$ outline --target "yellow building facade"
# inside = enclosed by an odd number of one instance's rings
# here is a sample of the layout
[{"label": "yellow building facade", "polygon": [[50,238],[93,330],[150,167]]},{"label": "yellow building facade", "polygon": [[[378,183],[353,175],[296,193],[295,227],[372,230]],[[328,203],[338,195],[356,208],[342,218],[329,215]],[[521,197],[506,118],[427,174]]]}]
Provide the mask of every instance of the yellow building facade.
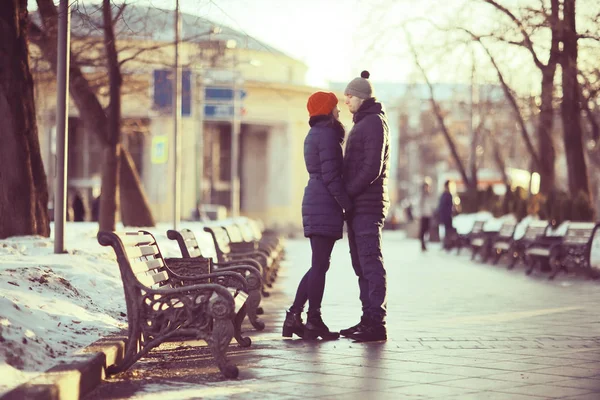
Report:
[{"label": "yellow building facade", "polygon": [[[197,204],[219,204],[229,207],[231,168],[231,135],[234,119],[229,115],[207,115],[206,88],[236,88],[246,92],[241,102],[239,148],[240,214],[263,219],[267,226],[287,230],[301,228],[301,204],[304,188],[308,178],[303,160],[303,142],[309,128],[306,104],[309,95],[319,89],[305,85],[307,65],[267,46],[228,29],[223,35],[215,34],[201,41],[183,41],[180,46],[181,66],[189,78],[187,108],[182,119],[181,140],[181,219],[190,218]],[[127,58],[144,48],[153,49],[123,65],[124,82],[122,99],[123,143],[132,155],[156,220],[166,222],[172,219],[174,170],[173,155],[174,118],[169,107],[156,107],[156,71],[168,69],[174,55],[173,46],[158,46],[160,41],[119,36],[120,60]],[[99,140],[88,133],[76,107],[71,101],[70,114],[69,187],[79,192],[87,203],[89,220],[91,204],[99,189],[102,146]],[[48,178],[54,178],[55,142],[54,136],[55,82],[40,77],[37,81],[36,94],[40,140]],[[103,68],[88,68],[83,71],[89,77],[102,76]],[[184,34],[192,30],[184,17]],[[100,96],[106,107],[106,99],[101,88]],[[349,116],[346,110],[344,122],[348,123]],[[74,42],[75,52],[79,43]]]}]

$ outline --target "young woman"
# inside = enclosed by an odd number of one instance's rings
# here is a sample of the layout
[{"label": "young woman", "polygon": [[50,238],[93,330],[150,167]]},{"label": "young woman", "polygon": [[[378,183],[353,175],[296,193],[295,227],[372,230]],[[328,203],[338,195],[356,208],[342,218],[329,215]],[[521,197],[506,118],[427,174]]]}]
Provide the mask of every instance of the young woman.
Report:
[{"label": "young woman", "polygon": [[[321,339],[330,340],[339,338],[339,332],[331,332],[322,319],[320,310],[324,291],[326,274],[330,265],[330,258],[335,242],[343,237],[344,212],[348,213],[352,207],[351,200],[345,191],[342,179],[342,169],[343,165],[342,144],[346,133],[339,119],[338,98],[332,93],[316,92],[308,100],[307,107],[310,117],[309,121],[310,129],[304,143],[304,155],[306,167],[309,174],[309,180],[305,190],[302,205],[302,213],[305,238],[309,238],[312,250],[312,265],[299,284],[294,302],[287,312],[283,328],[283,337],[291,337],[295,334],[306,339]],[[307,300],[309,304],[307,323],[303,325],[301,313]]]}]

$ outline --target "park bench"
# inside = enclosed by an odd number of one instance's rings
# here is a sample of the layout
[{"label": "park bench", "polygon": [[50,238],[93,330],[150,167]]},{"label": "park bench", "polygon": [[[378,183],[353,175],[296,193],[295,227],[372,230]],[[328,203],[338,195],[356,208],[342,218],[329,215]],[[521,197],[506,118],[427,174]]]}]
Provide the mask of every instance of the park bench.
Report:
[{"label": "park bench", "polygon": [[[269,287],[272,287],[272,276],[273,260],[263,252],[254,250],[248,251],[243,251],[238,248],[237,251],[233,251],[230,238],[226,229],[220,225],[214,224],[210,224],[204,227],[204,231],[209,233],[213,240],[218,262],[221,263],[237,261],[243,261],[252,265],[258,265],[261,272],[264,284]],[[263,296],[268,298],[269,294],[265,291],[262,292]]]},{"label": "park bench", "polygon": [[531,220],[527,225],[523,234],[519,239],[515,237],[507,253],[510,255],[511,259],[507,268],[510,269],[514,268],[519,262],[525,262],[525,250],[533,244],[541,236],[543,236],[549,227],[548,221],[544,220]]},{"label": "park bench", "polygon": [[545,272],[549,272],[551,269],[550,265],[557,256],[558,254],[558,247],[562,241],[569,223],[567,220],[557,227],[554,227],[549,224],[542,234],[538,234],[526,247],[523,252],[524,256],[523,258],[527,266],[526,274],[529,275],[535,270],[536,266],[539,266],[541,271]]},{"label": "park bench", "polygon": [[266,260],[267,270],[268,274],[266,278],[267,284],[270,288],[272,283],[276,278],[279,266],[280,254],[278,250],[274,248],[268,247],[259,242],[247,222],[239,220],[229,223],[223,223],[222,226],[226,231],[230,241],[230,249],[232,254],[248,252],[254,252],[264,254],[263,260]]},{"label": "park bench", "polygon": [[493,258],[492,263],[496,265],[503,255],[508,253],[511,247],[517,226],[516,220],[508,220],[503,223],[497,235],[493,238],[491,240],[490,246],[491,254],[493,254]]},{"label": "park bench", "polygon": [[587,263],[589,267],[590,272],[594,278],[598,277],[600,270],[600,222],[595,227],[592,236],[590,244],[590,248],[587,257]]},{"label": "park bench", "polygon": [[236,224],[239,228],[241,234],[244,241],[248,243],[253,243],[255,249],[266,252],[271,257],[278,262],[283,258],[284,252],[284,243],[282,238],[278,235],[274,235],[264,236],[257,222],[248,218],[241,217],[236,220]]},{"label": "park bench", "polygon": [[482,233],[485,222],[484,220],[478,220],[474,222],[471,231],[467,233],[457,233],[457,237],[455,245],[457,249],[457,256],[463,247],[470,247],[472,241],[480,237]]},{"label": "park bench", "polygon": [[483,262],[487,262],[493,251],[492,246],[495,240],[500,234],[502,228],[506,226],[508,227],[512,226],[514,232],[514,226],[517,224],[512,215],[507,215],[498,219],[493,218],[486,221],[485,222],[481,231],[470,240],[471,254],[471,258],[475,259],[477,255],[481,255]]},{"label": "park bench", "polygon": [[248,287],[248,297],[246,301],[246,311],[250,322],[255,329],[260,330],[264,329],[265,325],[257,316],[261,300],[262,282],[260,270],[256,268],[256,262],[253,262],[251,266],[243,261],[216,262],[211,258],[204,258],[195,235],[190,229],[182,229],[181,231],[173,230],[167,230],[167,238],[177,241],[182,255],[182,259],[168,259],[170,266],[173,262],[182,266],[189,268],[191,273],[195,271],[203,273],[210,271],[230,271],[242,274],[246,279]]},{"label": "park bench", "polygon": [[[154,348],[166,341],[190,339],[201,339],[206,341],[219,368],[225,377],[234,378],[238,376],[238,368],[227,360],[226,353],[231,339],[237,335],[238,311],[242,308],[246,297],[239,288],[232,288],[236,283],[245,286],[245,280],[241,275],[231,272],[212,273],[193,276],[182,276],[175,273],[168,267],[153,236],[144,231],[119,233],[100,231],[96,237],[100,245],[112,247],[116,255],[124,288],[128,323],[128,336],[122,361],[107,368],[107,373],[112,374],[124,371]],[[242,345],[250,345],[239,336],[238,341]]]},{"label": "park bench", "polygon": [[550,264],[552,272],[549,278],[554,279],[562,269],[566,272],[570,269],[583,269],[587,271],[589,275],[595,275],[590,267],[589,256],[593,239],[599,225],[591,222],[570,222],[566,232],[560,243],[555,251],[555,256]]}]

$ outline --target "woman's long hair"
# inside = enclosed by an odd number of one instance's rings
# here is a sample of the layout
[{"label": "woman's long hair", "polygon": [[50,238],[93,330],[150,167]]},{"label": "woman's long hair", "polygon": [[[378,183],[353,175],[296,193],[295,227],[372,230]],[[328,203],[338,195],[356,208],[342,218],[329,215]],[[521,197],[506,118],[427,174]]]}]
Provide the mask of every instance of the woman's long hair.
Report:
[{"label": "woman's long hair", "polygon": [[309,125],[312,127],[319,122],[324,121],[328,121],[327,126],[330,126],[338,136],[339,143],[343,143],[345,138],[345,127],[338,119],[334,118],[332,114],[326,115],[320,115],[314,116],[309,118]]}]

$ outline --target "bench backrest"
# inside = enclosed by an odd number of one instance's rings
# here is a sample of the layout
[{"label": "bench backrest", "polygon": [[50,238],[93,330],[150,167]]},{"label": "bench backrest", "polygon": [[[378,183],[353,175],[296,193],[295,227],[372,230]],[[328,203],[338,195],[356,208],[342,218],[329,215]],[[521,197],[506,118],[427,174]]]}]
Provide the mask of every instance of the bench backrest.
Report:
[{"label": "bench backrest", "polygon": [[589,255],[588,256],[588,261],[591,268],[600,269],[600,223],[597,223],[592,233]]},{"label": "bench backrest", "polygon": [[528,240],[534,240],[541,236],[545,235],[550,225],[549,225],[548,221],[544,220],[532,220],[528,225],[524,234],[523,239]]},{"label": "bench backrest", "polygon": [[247,222],[250,228],[253,231],[254,235],[256,241],[260,241],[262,238],[262,229],[258,222],[254,220],[248,218]]},{"label": "bench backrest", "polygon": [[228,235],[231,243],[240,243],[245,242],[244,238],[238,224],[229,223],[224,225],[223,226],[223,227]]},{"label": "bench backrest", "polygon": [[171,230],[167,230],[167,237],[172,240],[176,240],[178,242],[183,258],[191,258],[202,257],[202,253],[194,233],[188,229],[182,229],[181,231]]},{"label": "bench backrest", "polygon": [[231,253],[230,240],[227,231],[223,227],[215,225],[204,226],[204,231],[210,233],[211,237],[212,236],[217,254],[217,258],[221,259],[223,255]]},{"label": "bench backrest", "polygon": [[563,244],[582,245],[586,245],[591,242],[592,234],[594,230],[595,224],[588,222],[570,222],[567,230],[563,240]]},{"label": "bench backrest", "polygon": [[498,236],[502,238],[512,238],[514,234],[517,225],[517,221],[504,221],[499,231]]},{"label": "bench backrest", "polygon": [[248,220],[245,220],[237,222],[237,225],[239,229],[242,236],[244,242],[254,242],[259,240],[261,238],[257,238],[255,233],[250,224]]},{"label": "bench backrest", "polygon": [[486,221],[480,220],[478,220],[474,222],[471,232],[471,234],[474,234],[483,232],[484,224],[485,226]]}]

